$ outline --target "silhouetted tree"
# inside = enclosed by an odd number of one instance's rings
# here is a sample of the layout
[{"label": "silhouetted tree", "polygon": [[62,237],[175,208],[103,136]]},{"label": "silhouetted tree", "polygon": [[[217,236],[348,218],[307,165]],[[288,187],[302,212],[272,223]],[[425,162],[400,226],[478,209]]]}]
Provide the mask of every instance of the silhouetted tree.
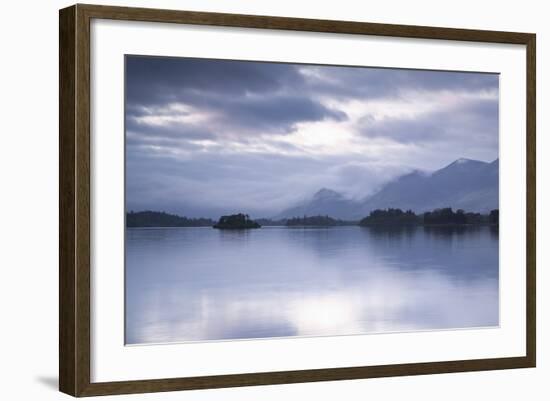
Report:
[{"label": "silhouetted tree", "polygon": [[489,216],[489,220],[490,224],[493,224],[498,225],[499,223],[499,209],[493,209],[495,210],[491,210]]},{"label": "silhouetted tree", "polygon": [[163,212],[148,211],[135,212],[131,211],[126,214],[126,226],[131,228],[132,227],[196,227],[211,226],[214,222],[213,220],[206,218],[189,218]]},{"label": "silhouetted tree", "polygon": [[364,226],[373,225],[412,225],[422,223],[419,218],[411,209],[404,212],[398,208],[390,208],[385,210],[379,209],[370,212],[369,216],[362,219],[358,224]]},{"label": "silhouetted tree", "polygon": [[291,218],[286,221],[286,225],[289,226],[337,226],[346,225],[350,223],[332,218],[327,215],[323,216],[317,215],[319,216],[308,216],[304,215],[302,218],[298,217]]},{"label": "silhouetted tree", "polygon": [[440,209],[436,209],[433,211],[424,213],[424,224],[432,225],[433,224],[467,224],[467,217],[462,209],[457,210],[457,213],[453,212],[452,208],[442,208]]},{"label": "silhouetted tree", "polygon": [[488,215],[483,215],[479,213],[466,212],[460,208],[455,212],[450,208],[442,208],[423,213],[423,215],[416,215],[412,210],[403,211],[397,208],[379,209],[370,212],[369,216],[362,219],[358,224],[362,226],[413,225],[417,224],[432,225],[442,225],[491,224],[498,224],[498,209],[493,211]]}]

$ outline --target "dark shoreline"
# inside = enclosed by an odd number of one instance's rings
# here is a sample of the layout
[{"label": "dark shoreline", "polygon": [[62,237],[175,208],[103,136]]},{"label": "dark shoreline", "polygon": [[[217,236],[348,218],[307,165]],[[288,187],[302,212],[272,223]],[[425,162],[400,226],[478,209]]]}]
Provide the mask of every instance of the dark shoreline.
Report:
[{"label": "dark shoreline", "polygon": [[[482,223],[484,224],[406,224],[399,225],[397,224],[371,224],[367,225],[353,224],[330,226],[323,225],[317,226],[310,225],[308,226],[297,226],[275,225],[264,225],[260,228],[282,228],[293,229],[316,228],[335,228],[348,227],[371,228],[386,228],[390,229],[395,228],[397,229],[422,227],[431,228],[459,228],[482,227],[491,227],[498,228],[499,224]],[[130,230],[135,229],[170,229],[193,228],[199,228],[208,229],[213,227],[207,226],[126,226],[125,228]],[[227,229],[231,231],[246,230],[248,229]]]},{"label": "dark shoreline", "polygon": [[499,210],[495,209],[486,214],[469,212],[459,209],[455,211],[451,208],[442,208],[416,215],[412,210],[405,210],[388,208],[371,211],[369,215],[359,220],[352,221],[336,219],[326,215],[295,217],[276,220],[264,218],[253,220],[247,214],[241,213],[221,217],[217,222],[209,218],[189,218],[163,212],[147,211],[126,213],[126,228],[171,228],[194,227],[206,227],[224,230],[246,230],[267,227],[309,228],[353,226],[383,228],[436,227],[480,227],[484,226],[499,227]]}]

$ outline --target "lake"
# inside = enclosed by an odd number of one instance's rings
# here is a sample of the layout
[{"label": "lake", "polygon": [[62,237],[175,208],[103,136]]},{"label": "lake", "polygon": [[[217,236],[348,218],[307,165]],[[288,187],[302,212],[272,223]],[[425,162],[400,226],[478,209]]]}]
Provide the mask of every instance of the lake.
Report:
[{"label": "lake", "polygon": [[235,231],[200,228],[133,228],[126,231],[126,344],[134,344],[302,336],[318,336],[498,326],[499,322],[499,253],[498,228],[482,226],[462,227],[416,227],[387,229],[350,226],[346,227],[311,228],[264,227],[260,229]]}]

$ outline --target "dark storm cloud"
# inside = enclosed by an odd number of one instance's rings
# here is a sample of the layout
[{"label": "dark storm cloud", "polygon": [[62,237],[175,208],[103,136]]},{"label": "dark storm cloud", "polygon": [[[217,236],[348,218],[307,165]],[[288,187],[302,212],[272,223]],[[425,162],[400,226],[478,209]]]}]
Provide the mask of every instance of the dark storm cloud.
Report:
[{"label": "dark storm cloud", "polygon": [[[427,91],[434,90],[498,90],[498,74],[460,72],[395,69],[309,65],[202,59],[128,56],[126,64],[127,100],[129,104],[153,104],[165,101],[187,100],[198,94],[216,93],[216,98],[229,97],[233,98],[255,93],[272,95],[283,89],[287,90],[296,95],[308,90],[330,95],[357,96],[372,98],[388,97],[410,89]],[[303,70],[317,72],[322,79],[311,79],[311,75],[303,74]],[[200,102],[201,95],[195,99]]]},{"label": "dark storm cloud", "polygon": [[420,91],[493,91],[498,89],[498,75],[461,72],[434,71],[353,67],[349,68],[333,67],[321,67],[308,67],[312,72],[316,72],[315,78],[307,82],[312,91],[323,93],[332,96],[348,98],[375,99],[394,97],[411,90]]},{"label": "dark storm cloud", "polygon": [[[245,128],[248,132],[250,127],[254,130],[274,131],[280,133],[286,132],[290,131],[295,123],[310,121],[320,121],[326,119],[342,120],[346,118],[346,114],[340,111],[332,110],[309,98],[292,95],[276,96],[271,97],[247,98],[240,98],[218,104],[219,107],[224,109],[228,118],[225,122],[238,128]],[[232,121],[234,116],[238,116],[238,121]]]},{"label": "dark storm cloud", "polygon": [[497,99],[477,99],[446,108],[421,114],[415,117],[403,118],[376,119],[369,115],[365,116],[360,120],[359,131],[362,135],[369,137],[375,137],[390,138],[402,143],[411,143],[420,144],[428,142],[434,142],[451,141],[464,142],[465,138],[470,139],[475,134],[475,142],[489,142],[496,145],[498,138],[498,123],[499,115]]},{"label": "dark storm cloud", "polygon": [[[135,122],[141,117],[150,115],[163,106],[175,103],[187,104],[204,112],[212,114],[216,123],[239,132],[283,133],[292,131],[295,123],[328,119],[342,120],[346,118],[345,112],[329,109],[299,89],[305,87],[305,81],[297,66],[285,64],[240,62],[234,61],[170,58],[132,57],[127,57],[126,72],[127,129],[142,131],[146,126]],[[153,133],[162,135],[170,132],[186,136],[193,133],[177,124],[167,124]],[[185,112],[177,111],[182,116]],[[218,131],[215,135],[223,134]]]},{"label": "dark storm cloud", "polygon": [[126,63],[127,97],[128,103],[146,104],[163,100],[174,100],[189,94],[194,91],[216,93],[220,96],[242,96],[248,93],[267,93],[276,91],[282,86],[290,85],[294,86],[303,84],[304,79],[295,66],[286,64],[268,63],[259,63],[225,60],[216,60],[206,59],[127,56]]},{"label": "dark storm cloud", "polygon": [[[494,74],[483,74],[351,67],[319,66],[222,60],[128,56],[126,62],[126,83],[127,131],[144,132],[149,136],[159,136],[160,141],[168,138],[209,139],[228,135],[233,137],[257,135],[291,133],[299,123],[328,120],[343,121],[348,117],[344,111],[328,107],[321,100],[328,97],[343,100],[359,99],[364,100],[398,97],[409,91],[493,91],[498,89],[498,76]],[[167,120],[160,124],[153,124],[142,117],[157,116],[190,115],[197,112],[208,113],[210,117],[207,127]],[[189,105],[193,110],[161,110],[171,104]],[[379,130],[386,132],[391,128],[389,123],[386,129]]]}]

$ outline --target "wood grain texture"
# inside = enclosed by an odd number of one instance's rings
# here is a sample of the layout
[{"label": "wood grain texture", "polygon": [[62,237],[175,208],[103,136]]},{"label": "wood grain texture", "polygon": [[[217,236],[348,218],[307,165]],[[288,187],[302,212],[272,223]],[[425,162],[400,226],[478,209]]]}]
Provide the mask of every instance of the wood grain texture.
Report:
[{"label": "wood grain texture", "polygon": [[287,30],[335,33],[401,37],[406,38],[443,39],[450,40],[526,44],[531,34],[511,32],[433,27],[344,21],[249,15],[172,10],[103,6],[80,4],[78,8],[95,18],[106,18],[120,20],[159,22],[179,23],[201,25]]},{"label": "wood grain texture", "polygon": [[76,303],[76,373],[76,390],[79,395],[90,383],[90,296],[90,186],[91,173],[90,168],[90,29],[90,19],[85,13],[81,12],[77,5],[75,34],[76,54],[76,143],[75,147],[76,153],[76,208],[75,212],[76,218],[76,290],[77,294]]},{"label": "wood grain texture", "polygon": [[59,24],[60,29],[59,40],[59,130],[59,264],[59,387],[61,391],[71,394],[75,394],[75,377],[76,365],[74,355],[76,349],[75,312],[76,289],[75,284],[75,200],[75,122],[76,116],[74,112],[76,99],[75,80],[75,38],[73,34],[75,27],[75,7],[60,11]]},{"label": "wood grain texture", "polygon": [[526,303],[526,327],[527,341],[526,340],[527,358],[533,368],[536,364],[536,35],[531,35],[527,43],[526,55],[527,73],[526,79],[527,97],[527,119],[526,123],[527,143],[527,174],[526,178],[527,186],[526,203],[527,207],[526,236],[526,292],[527,296]]},{"label": "wood grain texture", "polygon": [[88,396],[156,392],[250,386],[310,382],[365,379],[371,378],[433,374],[504,369],[531,367],[528,360],[523,357],[516,358],[505,358],[438,362],[341,368],[273,372],[184,378],[94,383],[79,395]]},{"label": "wood grain texture", "polygon": [[[86,396],[275,384],[458,372],[534,367],[536,362],[536,269],[535,265],[536,237],[535,137],[536,105],[536,39],[534,34],[355,22],[212,13],[87,5],[76,5],[60,11],[59,21],[60,35],[60,90],[59,117],[60,183],[59,206],[60,241],[59,346],[59,386],[61,391],[74,396]],[[526,325],[526,355],[522,357],[340,368],[195,377],[96,383],[90,383],[91,354],[90,349],[90,162],[90,22],[92,18],[268,29],[448,40],[519,44],[526,46],[527,52],[527,245],[526,276],[527,280]]]}]

